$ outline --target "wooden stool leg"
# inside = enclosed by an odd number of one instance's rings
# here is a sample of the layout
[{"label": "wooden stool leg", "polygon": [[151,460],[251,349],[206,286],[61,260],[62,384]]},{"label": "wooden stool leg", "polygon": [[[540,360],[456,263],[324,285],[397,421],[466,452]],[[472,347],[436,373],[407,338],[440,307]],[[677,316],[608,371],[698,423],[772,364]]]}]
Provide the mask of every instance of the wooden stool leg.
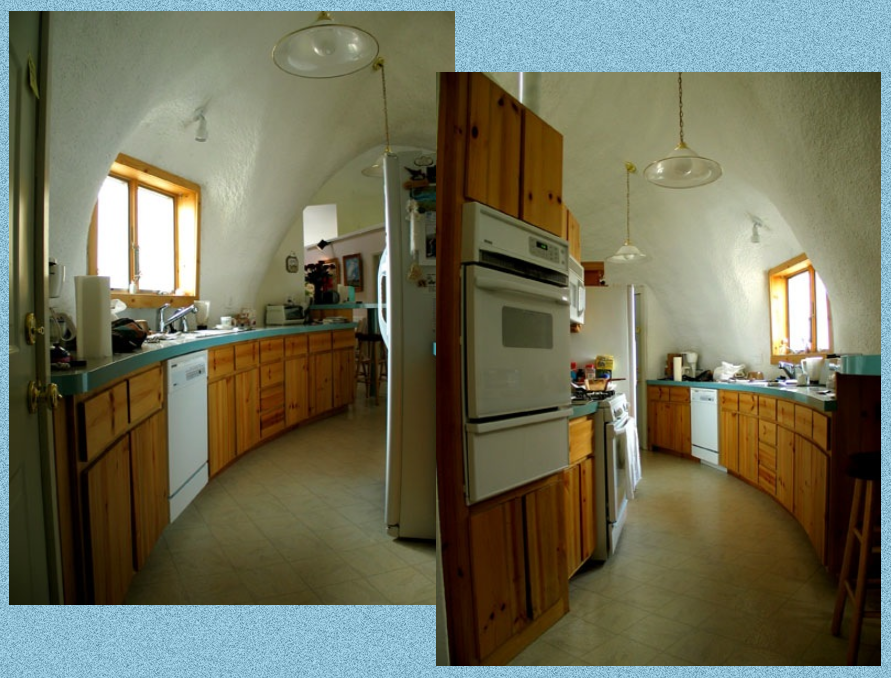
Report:
[{"label": "wooden stool leg", "polygon": [[840,629],[847,597],[847,583],[849,578],[854,545],[855,533],[858,515],[862,498],[863,481],[857,478],[855,482],[848,529],[841,571],[839,575],[839,583],[831,626],[831,633],[837,637],[840,633]]},{"label": "wooden stool leg", "polygon": [[865,491],[866,496],[863,512],[863,519],[861,527],[860,546],[857,580],[848,652],[848,665],[856,665],[862,628],[868,579],[868,572],[869,556],[871,552],[873,531],[872,522],[872,506],[875,482],[867,481]]}]

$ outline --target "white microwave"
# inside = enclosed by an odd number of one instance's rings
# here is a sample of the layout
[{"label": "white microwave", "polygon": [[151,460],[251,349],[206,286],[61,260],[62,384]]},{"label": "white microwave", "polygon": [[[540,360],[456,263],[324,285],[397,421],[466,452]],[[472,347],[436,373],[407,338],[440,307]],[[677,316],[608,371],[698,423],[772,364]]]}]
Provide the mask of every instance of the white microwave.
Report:
[{"label": "white microwave", "polygon": [[584,269],[581,264],[571,257],[569,258],[569,279],[570,301],[570,322],[580,324],[584,324],[585,318],[585,294]]},{"label": "white microwave", "polygon": [[281,325],[295,325],[304,324],[306,319],[303,307],[298,305],[287,304],[283,305],[267,305],[266,310],[266,326]]}]

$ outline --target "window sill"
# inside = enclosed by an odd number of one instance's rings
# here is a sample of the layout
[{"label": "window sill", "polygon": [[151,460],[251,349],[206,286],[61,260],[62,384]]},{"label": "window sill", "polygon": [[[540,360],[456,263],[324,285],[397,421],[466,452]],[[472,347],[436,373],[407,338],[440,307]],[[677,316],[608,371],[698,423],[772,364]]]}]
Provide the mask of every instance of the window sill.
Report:
[{"label": "window sill", "polygon": [[781,362],[796,362],[806,358],[818,357],[822,357],[825,359],[827,355],[829,355],[833,352],[831,351],[803,353],[794,353],[778,355],[771,355],[770,363],[775,365]]},{"label": "window sill", "polygon": [[141,293],[131,294],[128,292],[120,290],[116,291],[112,289],[111,296],[112,299],[118,299],[124,302],[128,308],[158,308],[167,303],[174,307],[183,307],[187,306],[195,301],[197,297],[193,296],[184,296],[167,294],[147,293]]}]

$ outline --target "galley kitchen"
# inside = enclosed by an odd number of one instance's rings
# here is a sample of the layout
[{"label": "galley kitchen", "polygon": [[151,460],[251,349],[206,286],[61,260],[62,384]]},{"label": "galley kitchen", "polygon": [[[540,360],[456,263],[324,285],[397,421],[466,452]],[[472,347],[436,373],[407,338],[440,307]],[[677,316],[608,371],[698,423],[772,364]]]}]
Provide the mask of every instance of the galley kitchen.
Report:
[{"label": "galley kitchen", "polygon": [[876,490],[880,416],[879,77],[873,74],[599,73],[442,73],[440,77],[438,160],[437,443],[439,546],[437,660],[440,665],[787,664],[879,663],[880,659],[878,552]]},{"label": "galley kitchen", "polygon": [[11,129],[22,131],[11,144],[11,271],[10,363],[10,510],[10,603],[96,603],[433,604],[435,599],[435,527],[434,354],[436,170],[435,71],[454,69],[454,14],[450,12],[149,12],[11,13]]}]

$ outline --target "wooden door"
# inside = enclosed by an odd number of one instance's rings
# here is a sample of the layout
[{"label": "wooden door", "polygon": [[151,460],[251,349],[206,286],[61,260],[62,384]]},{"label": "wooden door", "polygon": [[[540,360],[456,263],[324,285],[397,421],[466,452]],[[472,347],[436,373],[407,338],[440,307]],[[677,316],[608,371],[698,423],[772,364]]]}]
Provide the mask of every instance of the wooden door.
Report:
[{"label": "wooden door", "polygon": [[235,375],[235,398],[236,406],[235,410],[236,430],[236,454],[240,455],[257,445],[259,441],[259,375],[257,369],[250,369]]},{"label": "wooden door", "polygon": [[730,471],[735,473],[739,473],[739,428],[738,413],[733,411],[721,410],[720,415],[719,450],[720,463]]},{"label": "wooden door", "polygon": [[524,553],[522,499],[518,498],[471,515],[469,520],[471,552],[473,556],[471,563],[471,580],[478,655],[483,660],[504,644],[528,623]]},{"label": "wooden door", "polygon": [[293,426],[308,418],[309,412],[308,391],[307,387],[308,379],[308,369],[306,355],[286,360],[285,365],[285,422],[287,427]]},{"label": "wooden door", "polygon": [[230,376],[208,383],[208,435],[209,473],[212,478],[236,457],[236,409],[235,376]]},{"label": "wooden door", "polygon": [[582,554],[582,533],[581,488],[580,483],[581,471],[580,464],[574,464],[562,472],[562,484],[566,530],[565,531],[567,570],[567,576],[571,576],[583,561]]},{"label": "wooden door", "polygon": [[562,201],[563,136],[528,109],[523,109],[523,139],[521,211],[520,218],[566,240],[567,234],[564,229]]},{"label": "wooden door", "polygon": [[560,483],[556,480],[524,496],[524,506],[527,570],[530,617],[535,620],[563,598],[568,605],[568,580],[566,574],[566,559],[564,539],[565,523]]},{"label": "wooden door", "polygon": [[328,411],[333,408],[333,392],[332,375],[333,369],[332,352],[310,354],[309,386],[310,396],[310,416],[315,416]]},{"label": "wooden door", "polygon": [[520,191],[521,135],[522,121],[519,103],[482,73],[472,73],[470,78],[469,132],[467,139],[465,194],[468,200],[486,204],[514,217],[520,217]]},{"label": "wooden door", "polygon": [[333,404],[335,408],[350,404],[355,401],[355,352],[352,348],[333,351],[333,372],[332,376],[333,386]]},{"label": "wooden door", "polygon": [[795,433],[783,427],[777,427],[776,468],[776,499],[788,510],[793,513],[794,505],[794,476],[795,454]]},{"label": "wooden door", "polygon": [[92,576],[93,602],[100,604],[119,604],[123,602],[134,574],[132,533],[131,529],[130,456],[129,437],[125,437],[115,445],[84,474],[87,516],[85,517]]},{"label": "wooden door", "polygon": [[166,412],[160,412],[130,432],[131,481],[133,490],[133,534],[136,570],[141,570],[164,529],[170,523],[168,491],[168,457]]},{"label": "wooden door", "polygon": [[739,462],[739,474],[753,484],[758,484],[758,422],[757,417],[739,414],[739,442],[738,446]]}]

